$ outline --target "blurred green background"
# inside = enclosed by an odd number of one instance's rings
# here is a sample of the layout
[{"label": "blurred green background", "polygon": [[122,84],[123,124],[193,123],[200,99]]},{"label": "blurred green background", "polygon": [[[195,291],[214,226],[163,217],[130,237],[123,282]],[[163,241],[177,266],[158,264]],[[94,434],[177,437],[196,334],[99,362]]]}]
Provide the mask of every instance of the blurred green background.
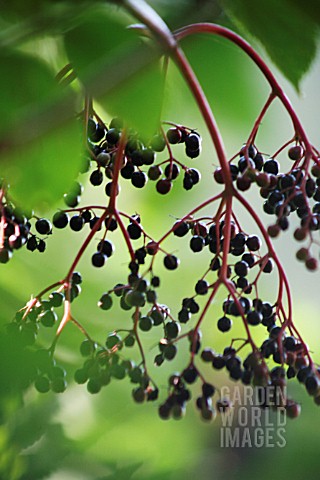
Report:
[{"label": "blurred green background", "polygon": [[[96,396],[87,393],[86,387],[72,384],[72,372],[80,363],[79,345],[82,339],[80,334],[72,325],[68,325],[58,345],[57,360],[68,367],[70,385],[63,395],[46,394],[41,396],[31,389],[24,396],[22,404],[18,395],[3,393],[1,401],[0,448],[0,478],[4,480],[47,478],[51,480],[101,480],[106,479],[179,480],[197,477],[202,480],[255,478],[276,480],[285,476],[294,480],[319,478],[319,412],[301,386],[289,383],[289,394],[302,404],[302,414],[296,422],[288,420],[285,429],[286,448],[220,448],[221,419],[211,423],[203,423],[191,401],[185,419],[165,421],[158,419],[156,404],[136,405],[131,398],[132,385],[127,379],[113,382]],[[201,36],[182,42],[186,52],[207,94],[223,136],[228,156],[234,155],[248,136],[253,123],[265,101],[269,90],[263,78],[243,53],[223,39]],[[151,236],[157,238],[195,205],[219,191],[212,181],[212,173],[217,161],[204,124],[191,96],[174,66],[169,65],[162,118],[198,129],[203,137],[203,151],[201,157],[188,163],[202,172],[202,184],[188,193],[182,189],[182,180],[178,179],[169,195],[158,197],[151,182],[140,192],[124,184],[119,199],[120,209],[130,214],[139,213]],[[6,324],[32,295],[51,283],[62,278],[85,237],[70,231],[57,232],[48,240],[45,254],[20,250],[7,265],[2,265],[0,279],[1,323]],[[79,267],[84,279],[83,292],[73,305],[74,317],[85,326],[91,335],[103,341],[109,331],[130,325],[130,316],[117,308],[104,312],[98,309],[97,302],[101,294],[126,277],[128,256],[120,235],[116,232],[110,237],[116,246],[116,252],[104,269],[93,269],[89,261],[94,247],[88,249]],[[296,242],[291,238],[295,225],[292,220],[290,230],[274,242],[288,273],[294,301],[295,321],[319,362],[319,273],[309,273],[295,259]],[[199,260],[190,255],[182,239],[167,239],[166,250],[177,252],[182,266],[175,272],[164,272],[159,258],[156,267],[163,278],[158,300],[172,307],[173,315],[178,312],[182,298],[191,294],[196,271],[201,276],[210,258],[204,254]],[[300,95],[274,66],[274,71],[294,105],[312,141],[316,144],[319,137],[319,91],[320,57],[302,81]],[[292,135],[290,121],[277,101],[263,122],[256,144],[263,153],[271,154]],[[178,17],[167,2],[153,2],[173,26],[180,26],[191,19],[228,21],[214,2],[199,2],[199,11],[195,12],[195,2],[177,2],[177,11],[185,11],[185,17]],[[162,389],[161,400],[164,396],[168,376],[185,365],[187,346],[182,347],[176,359],[157,370],[152,365],[157,337],[157,332],[141,335],[146,342],[148,362]],[[216,321],[222,308],[217,300],[210,309],[203,327],[203,346],[209,345],[220,352],[231,338],[243,334],[240,325],[224,336],[216,330]],[[51,65],[63,61],[54,39],[40,37],[36,42],[33,38],[25,48],[50,60]],[[80,205],[106,203],[103,192],[94,190],[87,186]],[[269,219],[262,213],[262,203],[254,186],[247,196],[268,225]],[[205,368],[206,377],[217,385],[232,384],[224,375]],[[238,209],[239,218],[244,229],[251,232],[254,227],[245,212]],[[261,287],[261,295],[272,301],[273,289],[268,277]],[[50,218],[55,209],[63,206],[61,202],[42,212]],[[177,146],[174,153],[179,160],[184,161],[183,147]],[[88,183],[86,174],[78,178],[86,187]],[[98,107],[105,119],[110,118],[109,113]],[[50,345],[50,333],[42,339]],[[32,163],[24,168],[32,170]],[[10,370],[13,365],[3,364]]]}]

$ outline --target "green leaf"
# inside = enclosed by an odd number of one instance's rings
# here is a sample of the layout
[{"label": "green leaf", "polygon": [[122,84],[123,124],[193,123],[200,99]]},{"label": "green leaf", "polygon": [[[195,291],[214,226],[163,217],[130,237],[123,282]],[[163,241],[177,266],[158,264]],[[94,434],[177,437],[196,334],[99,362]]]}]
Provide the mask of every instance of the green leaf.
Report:
[{"label": "green leaf", "polygon": [[97,478],[94,480],[131,480],[138,470],[142,467],[143,463],[144,462],[135,462],[134,464],[121,468],[116,467],[115,472],[109,475],[102,477]]},{"label": "green leaf", "polygon": [[[15,21],[20,17],[24,19],[33,16],[37,17],[37,24],[38,28],[42,26],[42,22],[50,18],[50,14],[57,12],[65,12],[67,8],[75,6],[78,7],[87,6],[88,2],[85,0],[62,0],[54,2],[50,0],[13,0],[9,2],[6,0],[0,0],[0,8],[1,16]],[[101,2],[104,0],[95,0],[95,2]]]},{"label": "green leaf", "polygon": [[26,208],[37,206],[47,207],[55,202],[67,191],[78,172],[80,157],[81,140],[78,126],[74,117],[74,108],[71,93],[59,88],[50,70],[40,60],[24,54],[9,50],[0,50],[0,61],[5,75],[0,76],[0,89],[2,98],[0,104],[0,113],[2,120],[0,130],[0,168],[1,174],[11,186],[10,192],[13,199]]},{"label": "green leaf", "polygon": [[30,478],[37,480],[48,478],[51,473],[56,471],[66,456],[71,452],[73,445],[72,441],[68,439],[65,435],[61,424],[51,424],[47,426],[45,435],[33,453],[27,454],[26,453],[25,458],[28,463],[28,472],[21,476],[21,480],[29,480]]},{"label": "green leaf", "polygon": [[306,12],[305,7],[306,2],[295,0],[262,0],[258,2],[254,0],[220,0],[230,18],[244,31],[257,38],[262,44],[273,61],[298,91],[301,79],[308,70],[316,55],[316,45],[317,25],[310,15]]},{"label": "green leaf", "polygon": [[306,2],[302,0],[287,0],[298,9],[302,9],[304,13],[308,15],[312,20],[312,22],[316,22],[319,26],[320,24],[320,5],[319,0],[309,0]]},{"label": "green leaf", "polygon": [[152,135],[157,129],[159,122],[163,89],[163,80],[159,63],[159,52],[151,48],[148,43],[144,42],[137,38],[137,33],[128,29],[118,19],[109,15],[106,8],[100,8],[81,18],[78,26],[66,34],[65,39],[66,50],[75,71],[90,94],[99,101],[108,112],[113,115],[121,116],[128,125],[148,137]]},{"label": "green leaf", "polygon": [[53,415],[57,412],[58,406],[57,402],[55,398],[50,398],[47,400],[36,403],[31,403],[16,411],[14,416],[9,421],[10,436],[13,443],[18,446],[21,451],[35,444],[47,431],[52,422]]}]

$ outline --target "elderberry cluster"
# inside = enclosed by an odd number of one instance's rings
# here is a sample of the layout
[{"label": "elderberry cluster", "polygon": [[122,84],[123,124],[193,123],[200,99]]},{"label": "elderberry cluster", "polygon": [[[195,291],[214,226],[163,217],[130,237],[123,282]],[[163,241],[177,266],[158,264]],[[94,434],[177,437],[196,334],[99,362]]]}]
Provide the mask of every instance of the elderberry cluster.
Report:
[{"label": "elderberry cluster", "polygon": [[[238,229],[235,223],[231,222],[230,228],[231,232],[231,237],[227,252],[234,257],[240,257],[240,260],[229,262],[227,273],[228,277],[232,279],[234,286],[238,291],[239,296],[244,294],[250,295],[256,282],[254,278],[250,282],[249,278],[254,271],[266,273],[271,273],[273,269],[273,260],[267,255],[261,255],[260,250],[262,243],[260,238],[256,235],[248,235]],[[196,283],[194,288],[196,295],[206,295],[210,289],[214,287],[214,282],[210,282],[208,278],[212,271],[219,275],[221,270],[223,249],[224,249],[224,236],[225,220],[223,219],[218,222],[210,221],[207,223],[192,218],[188,219],[176,221],[172,228],[173,234],[180,238],[190,234],[189,248],[193,253],[197,254],[208,249],[213,255],[208,268],[204,275]],[[185,323],[189,320],[191,313],[198,313],[199,308],[194,299],[195,298],[185,298],[182,303],[182,308],[179,314],[179,320]],[[240,298],[238,304],[234,301],[230,301],[229,310],[235,315],[239,314],[240,304],[246,301]],[[221,331],[228,331],[231,327],[231,321],[223,317],[218,323],[218,326]],[[261,319],[256,319],[249,311],[249,323],[254,324],[260,323]]]},{"label": "elderberry cluster", "polygon": [[50,328],[57,326],[59,315],[56,310],[63,306],[66,298],[71,302],[80,295],[81,289],[82,277],[80,273],[75,271],[72,275],[70,286],[68,289],[63,285],[57,290],[52,290],[47,299],[43,298],[39,299],[31,299],[24,308],[23,308],[16,313],[14,322],[8,326],[24,341],[21,342],[27,346],[35,345],[40,326]]},{"label": "elderberry cluster", "polygon": [[74,376],[76,383],[81,384],[87,384],[87,389],[89,393],[98,394],[102,387],[109,385],[112,379],[122,380],[128,376],[132,384],[138,385],[132,391],[133,398],[136,402],[141,403],[145,400],[156,400],[158,395],[158,390],[151,382],[150,378],[144,373],[142,368],[131,360],[121,359],[119,352],[124,347],[132,347],[134,344],[134,338],[128,334],[124,340],[116,333],[110,333],[107,338],[104,346],[98,346],[96,343],[89,339],[84,340],[80,346],[81,355],[86,358],[82,367],[75,371]]},{"label": "elderberry cluster", "polygon": [[[276,222],[268,227],[268,235],[273,238],[278,236],[281,231],[286,231],[289,227],[289,217],[294,211],[299,220],[300,224],[294,231],[294,238],[299,241],[310,239],[310,246],[301,248],[297,252],[296,257],[305,263],[307,270],[316,270],[318,266],[318,260],[311,254],[311,244],[315,243],[314,232],[320,230],[320,166],[315,162],[309,170],[310,159],[306,158],[306,153],[302,145],[297,143],[288,149],[287,154],[288,159],[293,163],[289,171],[282,173],[280,162],[274,157],[265,159],[253,144],[241,147],[239,162],[229,164],[231,178],[239,191],[247,191],[254,182],[260,187],[260,195],[264,199],[263,210],[267,215],[275,215]],[[214,173],[214,178],[219,184],[224,184],[223,171],[219,166]]]},{"label": "elderberry cluster", "polygon": [[[112,119],[108,128],[100,121],[96,122],[91,116],[88,122],[88,145],[91,161],[95,164],[95,168],[90,175],[90,181],[93,186],[99,186],[103,184],[106,176],[105,192],[110,198],[115,159],[118,151],[121,135],[127,135],[124,153],[121,160],[121,177],[130,181],[135,188],[143,188],[149,180],[156,181],[156,190],[161,194],[167,194],[172,189],[173,183],[180,173],[180,169],[184,170],[183,187],[188,191],[200,181],[200,174],[198,170],[186,167],[173,157],[170,145],[179,144],[184,144],[186,156],[193,159],[199,156],[201,151],[201,138],[199,134],[183,126],[176,125],[170,128],[166,133],[162,130],[146,142],[141,139],[137,132],[132,131],[126,132],[123,127],[123,122],[118,118]],[[169,158],[156,164],[157,154],[166,150],[168,151]],[[163,172],[162,166],[166,166]]]},{"label": "elderberry cluster", "polygon": [[[70,304],[81,292],[82,277],[78,271],[70,271],[65,278],[30,301],[16,316],[15,321],[10,327],[11,333],[18,336],[26,349],[34,346],[41,327],[54,328],[57,335],[48,350],[41,349],[35,358],[28,382],[40,392],[63,392],[67,386],[65,369],[55,364],[54,352],[64,321],[73,321],[85,336],[80,345],[80,353],[84,360],[82,366],[74,372],[75,383],[86,384],[89,393],[96,394],[113,380],[127,379],[133,384],[132,397],[137,403],[158,400],[159,392],[156,382],[149,375],[141,337],[152,330],[159,333],[153,365],[160,367],[176,358],[181,341],[187,341],[190,358],[185,369],[169,376],[168,393],[158,410],[161,419],[181,419],[192,396],[190,385],[201,382],[201,394],[194,400],[203,420],[209,421],[230,408],[230,403],[218,395],[219,389],[212,381],[208,382],[201,371],[200,362],[211,363],[213,371],[225,369],[231,380],[265,388],[277,386],[284,393],[280,403],[276,398],[261,407],[285,408],[291,418],[299,416],[300,406],[284,394],[287,380],[295,377],[306,386],[308,393],[320,404],[320,373],[312,363],[306,346],[298,335],[287,335],[288,319],[284,313],[281,296],[272,301],[260,297],[258,282],[262,274],[272,274],[274,267],[273,252],[267,247],[267,254],[260,236],[244,232],[235,216],[220,208],[215,215],[197,218],[190,214],[175,222],[168,233],[158,242],[147,233],[138,214],[129,215],[116,210],[114,200],[120,192],[120,182],[113,181],[116,164],[122,178],[129,180],[135,188],[143,188],[149,179],[156,182],[156,190],[161,194],[167,194],[183,169],[183,188],[189,190],[201,180],[199,171],[181,164],[172,154],[171,145],[183,144],[187,158],[194,159],[200,155],[201,139],[197,132],[186,127],[171,124],[166,133],[162,128],[150,141],[143,140],[136,132],[127,130],[120,119],[114,118],[107,127],[97,116],[90,116],[87,125],[87,142],[89,154],[80,172],[90,172],[89,181],[95,188],[103,184],[108,201],[106,206],[80,206],[83,185],[76,180],[63,198],[68,208],[54,213],[52,221],[32,215],[22,217],[7,201],[4,189],[1,194],[2,256],[25,243],[29,250],[45,250],[45,237],[52,235],[52,230],[69,227],[73,232],[88,231],[88,237],[95,246],[91,256],[92,267],[104,267],[116,250],[109,234],[119,229],[124,237],[130,253],[128,278],[100,294],[97,304],[102,311],[109,312],[116,302],[129,318],[129,328],[118,327],[101,342],[92,339],[85,329],[70,315]],[[245,192],[254,182],[260,187],[266,213],[276,215],[276,223],[268,228],[269,237],[274,237],[289,226],[288,216],[295,210],[302,223],[294,235],[300,241],[320,225],[318,207],[318,178],[320,174],[315,166],[312,171],[315,179],[305,173],[303,149],[299,145],[289,148],[289,158],[295,162],[293,168],[286,174],[279,173],[279,162],[274,158],[265,159],[253,144],[242,146],[237,164],[230,160],[229,165],[234,191]],[[191,286],[194,290],[182,298],[177,315],[159,300],[160,278],[155,270],[154,256],[161,255],[164,268],[172,272],[180,266],[180,259],[164,249],[161,242],[170,234],[177,238],[187,240],[188,249],[199,259],[210,256],[203,274]],[[203,349],[200,324],[219,287],[227,288],[227,296],[222,304],[222,311],[214,320],[217,330],[224,335],[231,331],[234,323],[243,323],[248,333],[247,339],[232,339],[220,354],[209,347]],[[266,338],[258,348],[250,335],[258,326],[266,330]],[[136,347],[141,357],[140,363],[132,361],[125,353]],[[213,177],[220,185],[225,183],[223,169],[217,168]],[[252,351],[242,359],[238,353],[248,345]],[[308,249],[306,256],[306,266],[314,270]],[[159,161],[156,156],[166,150],[169,157]],[[308,201],[311,197],[316,202],[311,213]],[[242,342],[236,349],[236,341]]]},{"label": "elderberry cluster", "polygon": [[[208,348],[201,351],[201,333],[198,327],[183,333],[182,327],[200,314],[202,301],[214,288],[222,267],[226,225],[224,216],[199,220],[189,217],[176,221],[170,232],[176,237],[181,238],[189,235],[189,248],[196,255],[207,249],[213,255],[204,274],[194,285],[194,294],[182,299],[181,308],[176,318],[172,315],[169,306],[159,303],[157,290],[161,282],[151,266],[143,275],[138,272],[149,256],[152,265],[152,258],[161,251],[164,255],[163,264],[169,270],[177,269],[180,260],[174,255],[165,252],[160,245],[147,235],[142,225],[140,215],[127,216],[128,222],[126,229],[130,241],[143,240],[143,245],[134,251],[134,259],[129,264],[129,275],[124,283],[119,283],[101,295],[98,304],[100,310],[109,311],[118,297],[120,309],[131,312],[132,329],[116,329],[108,335],[104,344],[94,341],[89,336],[80,344],[80,353],[85,359],[83,366],[75,371],[74,378],[77,383],[86,384],[88,392],[96,394],[114,378],[119,380],[127,378],[135,385],[132,392],[133,399],[139,403],[157,399],[159,392],[154,380],[148,374],[144,360],[138,364],[122,356],[121,351],[141,344],[138,336],[155,328],[162,332],[154,362],[158,367],[176,357],[180,340],[187,338],[192,361],[181,373],[172,375],[169,380],[169,395],[159,408],[160,418],[181,418],[191,397],[188,386],[201,379],[201,394],[196,400],[196,406],[204,420],[213,420],[217,412],[223,412],[231,405],[219,398],[213,407],[212,399],[217,389],[212,383],[206,382],[194,360],[199,353],[203,362],[210,362],[215,370],[226,368],[231,380],[266,387],[275,385],[285,387],[286,380],[282,373],[284,363],[288,365],[287,378],[302,378],[300,370],[308,372],[306,387],[318,403],[320,390],[310,384],[318,381],[318,376],[310,366],[305,345],[293,336],[287,337],[276,303],[272,304],[258,297],[257,282],[261,273],[271,273],[273,269],[272,259],[261,253],[262,243],[258,235],[249,235],[239,229],[239,225],[230,221],[230,242],[226,250],[228,256],[227,275],[232,289],[222,305],[222,315],[216,320],[218,330],[223,333],[229,332],[236,321],[244,321],[248,327],[260,325],[267,329],[267,338],[258,350],[254,350],[242,361],[238,354],[232,343],[221,355]],[[55,309],[61,306],[67,298],[71,301],[81,292],[81,274],[73,272],[70,287],[65,285],[50,294],[48,300],[41,299],[28,306],[16,316],[16,326],[19,332],[29,336],[26,345],[34,344],[40,325],[50,328],[57,324],[58,316]],[[52,221],[54,228],[64,228],[69,224],[72,230],[79,231],[87,223],[90,229],[98,227],[97,231],[104,229],[103,237],[97,241],[97,250],[92,256],[92,266],[102,267],[114,251],[113,243],[105,238],[107,232],[118,228],[118,221],[111,215],[97,217],[91,209],[79,208],[70,219],[68,212],[58,211]],[[35,369],[33,381],[37,390],[44,393],[50,389],[61,393],[66,387],[65,376],[52,364],[49,370]],[[299,415],[299,407],[292,399],[286,399],[284,405],[291,417]],[[38,219],[35,224],[39,233],[51,233],[51,223],[44,219]],[[270,358],[282,367],[269,368],[265,362]]]},{"label": "elderberry cluster", "polygon": [[32,223],[32,218],[36,218],[32,212],[27,213],[16,207],[8,198],[8,192],[9,186],[4,186],[0,181],[0,197],[1,201],[0,206],[0,263],[5,264],[11,259],[14,251],[21,249],[24,245],[30,251],[44,252],[46,248],[45,238],[52,233],[52,229],[51,223],[46,219],[37,217],[33,228]]}]

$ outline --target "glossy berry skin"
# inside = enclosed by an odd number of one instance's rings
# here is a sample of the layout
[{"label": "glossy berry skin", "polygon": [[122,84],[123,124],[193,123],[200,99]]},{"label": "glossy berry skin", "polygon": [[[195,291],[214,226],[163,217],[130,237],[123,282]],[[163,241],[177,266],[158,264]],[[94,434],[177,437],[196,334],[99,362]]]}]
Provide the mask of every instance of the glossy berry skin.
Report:
[{"label": "glossy berry skin", "polygon": [[72,275],[72,276],[71,280],[72,284],[76,285],[80,285],[82,282],[82,276],[80,272],[74,271]]},{"label": "glossy berry skin", "polygon": [[165,333],[167,338],[169,339],[173,339],[177,338],[179,334],[181,329],[179,324],[177,322],[171,321],[165,324]]},{"label": "glossy berry skin", "polygon": [[70,226],[71,230],[76,231],[76,232],[81,230],[83,227],[85,222],[84,221],[83,217],[80,215],[74,215],[70,220]]},{"label": "glossy berry skin", "polygon": [[53,221],[52,222],[55,227],[59,229],[63,229],[64,228],[68,225],[69,221],[69,217],[67,213],[62,211],[60,212],[56,212],[53,217]]},{"label": "glossy berry skin", "polygon": [[206,383],[205,382],[202,386],[202,391],[203,395],[205,398],[209,398],[213,396],[215,392],[215,388],[212,384]]},{"label": "glossy berry skin", "polygon": [[34,386],[39,393],[47,393],[50,389],[50,383],[47,377],[43,376],[38,376],[35,380]]},{"label": "glossy berry skin", "polygon": [[195,185],[198,183],[199,183],[200,179],[201,178],[200,173],[197,169],[191,168],[185,173],[189,175],[192,180],[194,186]]},{"label": "glossy berry skin", "polygon": [[215,355],[212,360],[212,364],[213,368],[219,370],[225,367],[225,360],[223,356],[219,355]]},{"label": "glossy berry skin", "polygon": [[186,136],[185,141],[186,148],[190,150],[190,151],[194,151],[199,150],[200,146],[200,142],[201,140],[199,135],[195,133],[190,133],[190,134]]},{"label": "glossy berry skin", "polygon": [[194,183],[191,177],[191,175],[186,172],[185,173],[183,181],[183,188],[186,190],[191,190],[194,185]]},{"label": "glossy berry skin", "polygon": [[110,294],[107,293],[102,295],[98,303],[98,307],[102,309],[103,310],[109,310],[112,306],[113,302],[112,298]]},{"label": "glossy berry skin", "polygon": [[135,170],[135,166],[131,163],[127,163],[121,170],[120,173],[123,178],[127,179],[131,179],[132,176]]},{"label": "glossy berry skin", "polygon": [[80,197],[70,193],[64,195],[64,201],[67,206],[71,208],[74,208],[78,206],[80,202]]},{"label": "glossy berry skin", "polygon": [[286,415],[290,418],[296,418],[300,415],[301,411],[301,406],[297,403],[291,400],[289,400],[287,401],[286,410]]},{"label": "glossy berry skin", "polygon": [[179,265],[179,260],[176,256],[172,255],[166,255],[164,258],[164,266],[169,270],[175,270]]},{"label": "glossy berry skin", "polygon": [[145,304],[145,296],[143,293],[136,290],[130,290],[126,293],[125,298],[125,302],[131,307],[143,307]]},{"label": "glossy berry skin", "polygon": [[217,325],[218,329],[222,332],[226,332],[230,330],[232,326],[232,322],[230,318],[223,316],[225,317],[222,317],[218,320]]},{"label": "glossy berry skin", "polygon": [[51,223],[47,219],[43,218],[41,218],[36,221],[35,227],[38,233],[42,235],[47,235],[51,233],[52,227]]},{"label": "glossy berry skin", "polygon": [[[37,249],[37,244],[38,244],[37,240],[35,236],[30,236],[27,242],[26,247],[29,250],[33,252],[34,251]],[[0,254],[0,262],[2,263],[6,263],[2,261],[1,262],[1,257],[3,254],[1,251]],[[4,250],[2,251],[4,252]],[[8,259],[9,261],[9,258]]]},{"label": "glossy berry skin", "polygon": [[172,187],[172,181],[166,178],[167,179],[161,179],[157,182],[156,187],[157,192],[163,195],[169,193]]},{"label": "glossy berry skin", "polygon": [[256,311],[249,311],[247,314],[247,322],[251,325],[257,325],[261,323],[263,318],[262,314]]},{"label": "glossy berry skin", "polygon": [[92,255],[91,260],[93,266],[96,267],[100,268],[104,266],[107,257],[101,252],[97,252]]},{"label": "glossy berry skin", "polygon": [[93,216],[90,220],[89,223],[90,229],[96,228],[97,228],[97,232],[98,231],[100,231],[102,227],[101,224],[100,224],[98,228],[96,226],[96,225],[100,219],[101,218],[97,216]]},{"label": "glossy berry skin", "polygon": [[140,227],[135,223],[130,223],[127,228],[128,233],[130,238],[133,240],[139,239],[141,237],[142,233]]},{"label": "glossy berry skin", "polygon": [[152,149],[148,148],[144,148],[141,152],[141,156],[143,163],[143,165],[152,165],[154,162],[156,157],[155,153]]},{"label": "glossy berry skin", "polygon": [[[113,188],[113,184],[112,182],[108,182],[105,186],[105,192],[108,197],[111,197],[112,192]],[[116,187],[115,195],[118,196],[120,192],[120,188],[119,183]]]},{"label": "glossy berry skin", "polygon": [[201,139],[199,135],[195,133],[191,133],[185,137],[185,151],[186,155],[190,158],[195,158],[199,156],[201,151]]},{"label": "glossy berry skin", "polygon": [[180,170],[177,164],[173,163],[169,163],[166,167],[164,173],[167,179],[173,180],[177,178],[180,172]]},{"label": "glossy berry skin", "polygon": [[90,222],[90,221],[92,217],[91,211],[89,210],[83,210],[85,211],[81,212],[81,215],[84,221],[84,223],[86,223]]},{"label": "glossy berry skin", "polygon": [[190,320],[191,316],[190,312],[185,308],[183,308],[179,311],[178,315],[178,319],[180,323],[186,323]]},{"label": "glossy berry skin", "polygon": [[51,328],[54,325],[58,318],[55,312],[51,310],[47,310],[40,315],[40,320],[43,326]]},{"label": "glossy berry skin", "polygon": [[164,349],[163,354],[164,358],[169,361],[174,359],[177,353],[177,348],[174,344],[170,344]]},{"label": "glossy berry skin", "polygon": [[205,241],[203,237],[196,235],[192,237],[190,241],[190,247],[193,252],[201,252],[203,249],[205,245]]},{"label": "glossy berry skin", "polygon": [[151,181],[155,181],[159,179],[161,177],[162,173],[162,169],[157,165],[154,165],[150,167],[148,171],[148,177]]},{"label": "glossy berry skin", "polygon": [[189,231],[189,224],[186,222],[177,221],[173,226],[172,228],[173,232],[174,235],[178,237],[182,237],[186,235]]},{"label": "glossy berry skin", "polygon": [[271,174],[276,175],[279,173],[279,165],[277,161],[273,159],[269,159],[265,161],[263,168],[264,172]]},{"label": "glossy berry skin", "polygon": [[153,321],[151,317],[149,316],[144,316],[142,317],[141,317],[138,324],[140,329],[141,330],[145,332],[150,331],[153,325]]},{"label": "glossy berry skin", "polygon": [[96,159],[98,166],[103,167],[104,167],[110,162],[111,158],[110,154],[104,151],[103,151],[97,155],[96,158]]},{"label": "glossy berry skin", "polygon": [[118,129],[114,128],[110,128],[107,133],[105,139],[106,137],[107,142],[113,145],[117,144],[120,138],[120,132]]},{"label": "glossy berry skin", "polygon": [[247,158],[243,156],[239,158],[238,164],[239,172],[243,173],[247,168],[253,169],[255,168],[255,164],[251,157]]},{"label": "glossy berry skin", "polygon": [[176,144],[180,142],[182,138],[182,134],[180,129],[176,128],[170,128],[166,133],[167,138],[170,144]]},{"label": "glossy berry skin", "polygon": [[195,289],[196,293],[200,295],[204,295],[207,294],[208,290],[208,284],[206,280],[199,280],[196,284]]},{"label": "glossy berry skin", "polygon": [[186,369],[185,369],[182,375],[183,378],[186,383],[191,384],[195,382],[198,376],[198,372],[196,368],[192,365],[191,365]]},{"label": "glossy berry skin", "polygon": [[102,184],[103,182],[103,174],[101,170],[97,169],[92,172],[90,176],[90,183],[94,186],[98,186]]},{"label": "glossy berry skin", "polygon": [[111,232],[115,231],[118,227],[118,223],[117,223],[116,219],[108,217],[107,217],[104,222],[106,229]]},{"label": "glossy berry skin", "polygon": [[93,132],[93,124],[91,124],[91,135],[89,135],[89,138],[94,142],[98,142],[102,140],[105,134],[105,131],[104,126],[97,123],[95,126],[95,130]]},{"label": "glossy berry skin", "polygon": [[256,251],[260,249],[261,247],[261,241],[258,236],[253,235],[251,236],[249,236],[246,241],[246,244],[249,250],[254,251]]},{"label": "glossy berry skin", "polygon": [[185,150],[186,155],[190,158],[196,158],[200,155],[201,151],[200,149],[196,150],[192,150],[187,148]]},{"label": "glossy berry skin", "polygon": [[237,276],[238,275],[239,277],[243,277],[247,276],[248,272],[248,265],[244,260],[237,262],[234,267],[234,270]]},{"label": "glossy berry skin", "polygon": [[110,241],[106,240],[101,240],[98,244],[97,250],[100,252],[101,252],[108,257],[111,257],[113,253],[114,249],[114,247],[112,243]]},{"label": "glossy berry skin", "polygon": [[137,188],[142,188],[144,187],[146,183],[148,178],[146,174],[144,172],[136,171],[138,172],[134,172],[131,177],[131,184]]},{"label": "glossy berry skin", "polygon": [[87,339],[86,339],[81,343],[80,348],[80,352],[83,357],[88,357],[93,354],[94,350],[95,350],[95,346],[93,342]]},{"label": "glossy berry skin", "polygon": [[273,263],[271,259],[268,259],[266,263],[264,265],[262,269],[263,272],[266,273],[271,273],[273,269]]},{"label": "glossy berry skin", "polygon": [[65,298],[63,293],[59,292],[52,292],[49,296],[49,300],[52,307],[60,307],[62,304]]},{"label": "glossy berry skin", "polygon": [[296,146],[291,147],[288,152],[288,155],[291,160],[296,161],[301,159],[303,155],[303,149],[300,145],[296,145]]},{"label": "glossy berry skin", "polygon": [[254,255],[249,253],[246,253],[242,255],[242,261],[246,263],[247,264],[249,268],[251,268],[255,262],[255,257]]}]

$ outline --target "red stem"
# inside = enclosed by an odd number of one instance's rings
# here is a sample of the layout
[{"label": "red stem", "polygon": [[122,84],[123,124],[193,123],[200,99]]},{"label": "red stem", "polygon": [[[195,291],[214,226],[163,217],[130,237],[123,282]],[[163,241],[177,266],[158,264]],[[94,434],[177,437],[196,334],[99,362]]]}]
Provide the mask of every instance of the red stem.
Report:
[{"label": "red stem", "polygon": [[120,212],[116,211],[114,213],[115,216],[122,233],[123,236],[127,245],[129,253],[130,253],[131,259],[133,262],[135,259],[135,255],[131,242],[130,238],[126,229],[123,223],[119,213]]},{"label": "red stem", "polygon": [[92,229],[82,245],[71,266],[66,277],[66,282],[69,284],[73,272],[80,260],[87,247],[99,229],[106,218],[110,214],[114,214],[118,218],[115,205],[116,205],[116,195],[119,177],[126,141],[126,135],[123,130],[120,140],[118,148],[116,155],[114,169],[114,173],[112,181],[111,194],[109,204],[101,216]]},{"label": "red stem", "polygon": [[[187,214],[181,218],[180,223],[189,218],[200,210],[204,208],[211,203],[212,203],[220,198],[222,198],[222,193],[210,198],[192,210]],[[158,242],[159,245],[172,233],[173,229],[172,228],[162,236]]]},{"label": "red stem", "polygon": [[174,60],[193,94],[207,126],[216,150],[217,154],[223,173],[226,190],[231,188],[232,182],[230,171],[222,138],[218,128],[210,106],[208,101],[197,78],[194,73],[188,61],[183,52],[179,47],[171,52],[172,59]]},{"label": "red stem", "polygon": [[247,149],[251,143],[254,143],[257,132],[262,120],[271,104],[275,98],[276,97],[274,93],[275,92],[271,92],[264,106],[254,124],[254,126],[248,140],[248,142]]},{"label": "red stem", "polygon": [[292,320],[292,301],[289,283],[282,265],[278,258],[271,241],[265,228],[259,216],[256,212],[251,206],[244,198],[239,192],[235,191],[234,194],[239,201],[245,208],[252,217],[256,223],[260,230],[264,238],[266,245],[268,249],[269,256],[273,258],[278,268],[279,274],[283,281],[285,286],[288,302],[288,319],[291,324]]},{"label": "red stem", "polygon": [[190,35],[200,33],[209,33],[224,37],[234,43],[239,47],[251,58],[261,71],[270,85],[273,93],[275,95],[279,98],[290,116],[294,126],[295,131],[304,143],[309,157],[313,156],[312,147],[301,123],[290,101],[278,82],[272,72],[261,57],[251,46],[251,45],[240,36],[234,32],[222,26],[209,23],[198,23],[180,29],[174,33],[176,39],[180,40]]}]

